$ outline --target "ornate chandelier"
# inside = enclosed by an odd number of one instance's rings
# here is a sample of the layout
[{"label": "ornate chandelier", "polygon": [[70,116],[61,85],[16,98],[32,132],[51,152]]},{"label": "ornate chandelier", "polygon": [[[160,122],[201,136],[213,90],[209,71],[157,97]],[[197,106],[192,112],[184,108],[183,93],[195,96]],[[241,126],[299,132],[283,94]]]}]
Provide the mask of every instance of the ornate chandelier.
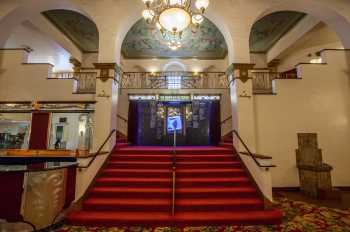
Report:
[{"label": "ornate chandelier", "polygon": [[190,26],[194,29],[198,28],[201,23],[204,19],[203,15],[205,11],[209,5],[209,0],[195,0],[195,2],[192,0],[142,0],[145,4],[147,8],[142,13],[143,18],[150,24],[155,24],[162,34],[165,39],[169,41],[169,46],[172,50],[176,50],[177,48],[181,47],[181,43],[177,39],[181,39],[183,31]]}]

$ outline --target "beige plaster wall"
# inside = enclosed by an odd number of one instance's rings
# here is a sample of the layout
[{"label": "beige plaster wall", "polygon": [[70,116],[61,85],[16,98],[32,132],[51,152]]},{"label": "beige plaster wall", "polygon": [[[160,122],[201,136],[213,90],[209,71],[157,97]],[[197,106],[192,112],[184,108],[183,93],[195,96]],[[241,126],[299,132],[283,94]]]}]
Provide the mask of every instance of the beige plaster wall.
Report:
[{"label": "beige plaster wall", "polygon": [[124,71],[131,72],[148,71],[146,72],[171,71],[179,71],[173,69],[177,66],[181,67],[182,71],[199,72],[204,71],[223,72],[227,69],[228,65],[227,57],[226,59],[210,60],[188,59],[121,59],[121,65]]},{"label": "beige plaster wall", "polygon": [[251,53],[250,55],[251,63],[255,64],[254,69],[260,69],[267,68],[267,61],[266,54],[260,53]]},{"label": "beige plaster wall", "polygon": [[0,97],[1,101],[75,101],[94,100],[94,95],[90,94],[73,94],[73,80],[59,80],[55,79],[47,80],[53,67],[49,64],[21,64],[27,62],[28,53],[23,50],[2,50],[0,53]]},{"label": "beige plaster wall", "polygon": [[313,59],[317,59],[316,53],[324,49],[340,49],[344,47],[335,32],[323,23],[319,23],[312,29],[308,32],[301,38],[295,41],[295,43],[279,55],[276,59],[280,59],[280,63],[277,70],[281,72],[290,70],[294,68],[299,63],[309,63]]},{"label": "beige plaster wall", "polygon": [[286,187],[299,186],[298,172],[296,166],[295,149],[298,149],[297,140],[297,133],[302,132],[318,133],[319,148],[323,150],[323,158],[325,162],[333,166],[334,170],[332,174],[333,185],[338,186],[350,186],[349,156],[350,146],[349,140],[350,136],[350,81],[349,77],[350,57],[350,53],[342,51],[326,51],[322,54],[328,62],[328,65],[315,64],[299,65],[298,69],[302,79],[292,80],[276,80],[276,87],[277,95],[254,95],[254,105],[255,115],[257,152],[273,157],[273,163],[278,166],[272,170],[273,187]]}]

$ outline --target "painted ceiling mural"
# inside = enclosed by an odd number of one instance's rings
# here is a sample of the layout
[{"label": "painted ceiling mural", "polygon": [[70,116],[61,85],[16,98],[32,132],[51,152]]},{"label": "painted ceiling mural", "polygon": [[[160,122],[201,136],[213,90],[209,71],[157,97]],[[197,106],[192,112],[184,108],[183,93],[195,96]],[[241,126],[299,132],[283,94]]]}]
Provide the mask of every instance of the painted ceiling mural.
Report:
[{"label": "painted ceiling mural", "polygon": [[74,11],[64,10],[51,10],[43,13],[44,16],[50,21],[63,33],[83,52],[98,52],[99,39],[98,32],[96,25],[89,19],[83,15],[79,13]]},{"label": "painted ceiling mural", "polygon": [[[224,37],[217,27],[209,20],[205,18],[197,32],[193,33],[190,28],[186,29],[183,34],[183,38],[181,39],[182,47],[176,51],[171,50],[158,29],[154,25],[149,25],[142,19],[136,22],[127,34],[122,46],[122,53],[125,58],[143,58],[147,59],[152,58],[186,58],[209,59],[223,59],[227,54],[227,46]],[[78,12],[66,10],[52,10],[42,13],[83,52],[98,52],[99,40],[97,27],[91,20]],[[274,13],[266,16],[254,24],[252,30],[250,38],[250,48],[251,52],[258,52],[265,53],[283,36],[299,22],[306,14],[289,11],[283,11]]]},{"label": "painted ceiling mural", "polygon": [[181,48],[175,51],[171,50],[168,46],[167,41],[164,40],[159,30],[155,26],[147,24],[144,19],[141,19],[132,26],[123,42],[122,49],[123,56],[128,59],[129,58],[186,58],[209,59],[224,59],[227,53],[227,46],[224,37],[217,27],[210,21],[205,18],[200,27],[194,34],[190,28],[185,29],[181,40],[182,46]]},{"label": "painted ceiling mural", "polygon": [[250,38],[250,48],[251,52],[258,52],[265,53],[282,37],[300,21],[305,15],[304,13],[295,12],[289,11],[285,11],[281,12],[278,12],[268,15],[256,22],[253,26]]}]

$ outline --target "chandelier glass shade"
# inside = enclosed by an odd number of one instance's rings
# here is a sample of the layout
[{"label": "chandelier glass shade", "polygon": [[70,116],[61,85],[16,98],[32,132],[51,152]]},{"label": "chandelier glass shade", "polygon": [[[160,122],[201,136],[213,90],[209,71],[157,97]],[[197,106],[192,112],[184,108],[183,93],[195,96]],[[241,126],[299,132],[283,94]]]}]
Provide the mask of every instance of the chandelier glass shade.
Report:
[{"label": "chandelier glass shade", "polygon": [[186,28],[191,27],[195,31],[200,25],[203,22],[204,18],[203,14],[209,5],[209,0],[141,0],[146,4],[146,9],[142,13],[143,18],[150,24],[155,24],[162,34],[165,39],[171,38],[171,44],[174,45],[173,40],[177,40],[181,39],[182,33]]}]

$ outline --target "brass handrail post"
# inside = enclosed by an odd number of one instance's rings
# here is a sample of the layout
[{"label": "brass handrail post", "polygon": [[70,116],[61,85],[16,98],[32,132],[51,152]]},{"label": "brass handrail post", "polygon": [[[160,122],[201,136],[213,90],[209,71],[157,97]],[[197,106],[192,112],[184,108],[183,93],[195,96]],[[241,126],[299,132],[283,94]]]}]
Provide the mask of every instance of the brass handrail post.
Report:
[{"label": "brass handrail post", "polygon": [[173,149],[172,166],[172,216],[176,215],[175,214],[175,207],[176,183],[176,129],[174,126],[174,138]]},{"label": "brass handrail post", "polygon": [[172,185],[173,190],[172,193],[172,214],[174,217],[175,213],[175,196],[176,180],[176,167],[173,167],[172,175],[173,181],[172,179],[173,183],[173,187]]}]

